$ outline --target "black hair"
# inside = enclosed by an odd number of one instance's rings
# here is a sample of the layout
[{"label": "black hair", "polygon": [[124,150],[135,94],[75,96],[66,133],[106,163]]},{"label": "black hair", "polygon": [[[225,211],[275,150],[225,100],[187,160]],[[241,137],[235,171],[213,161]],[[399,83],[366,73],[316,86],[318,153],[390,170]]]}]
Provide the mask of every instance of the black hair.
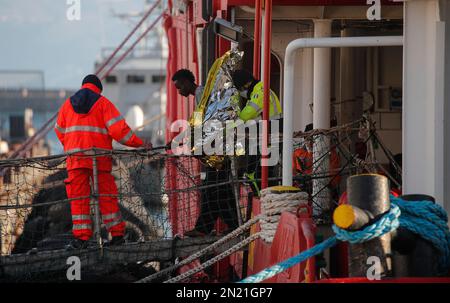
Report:
[{"label": "black hair", "polygon": [[238,90],[240,89],[246,84],[250,82],[254,82],[256,80],[250,72],[246,70],[237,70],[233,73],[232,78],[233,82],[235,86]]},{"label": "black hair", "polygon": [[193,83],[195,83],[195,77],[193,73],[190,70],[186,69],[179,69],[172,77],[172,81],[176,81],[181,79],[185,79]]},{"label": "black hair", "polygon": [[103,87],[101,81],[97,76],[93,74],[89,74],[83,79],[82,84],[83,85],[87,83],[89,83],[95,85],[101,92],[103,89]]},{"label": "black hair", "polygon": [[306,125],[304,131],[305,132],[307,132],[313,130],[313,123],[310,123]]}]

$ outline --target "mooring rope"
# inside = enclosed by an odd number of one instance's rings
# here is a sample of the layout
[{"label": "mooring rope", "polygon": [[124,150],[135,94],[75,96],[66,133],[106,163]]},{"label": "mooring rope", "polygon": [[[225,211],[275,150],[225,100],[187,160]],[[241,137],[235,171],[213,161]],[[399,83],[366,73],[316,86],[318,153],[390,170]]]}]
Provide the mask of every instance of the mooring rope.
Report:
[{"label": "mooring rope", "polygon": [[359,231],[350,232],[333,225],[334,236],[313,247],[275,265],[265,269],[258,273],[242,280],[238,283],[258,283],[274,276],[293,266],[298,264],[314,256],[335,245],[340,241],[344,241],[352,243],[360,243],[368,241],[381,236],[398,228],[402,227],[431,242],[441,252],[441,257],[440,268],[442,272],[448,271],[450,259],[449,257],[450,247],[450,232],[447,223],[448,218],[444,209],[437,204],[427,201],[407,202],[399,198],[391,196],[391,207],[389,211],[376,221],[370,225]]}]

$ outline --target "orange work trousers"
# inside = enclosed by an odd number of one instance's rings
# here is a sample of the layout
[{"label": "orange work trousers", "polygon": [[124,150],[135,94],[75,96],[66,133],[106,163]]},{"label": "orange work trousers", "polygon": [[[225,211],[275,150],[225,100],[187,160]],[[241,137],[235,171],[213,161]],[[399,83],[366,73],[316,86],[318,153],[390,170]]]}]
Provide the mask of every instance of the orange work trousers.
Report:
[{"label": "orange work trousers", "polygon": [[[65,181],[67,194],[68,198],[71,199],[71,211],[73,226],[72,230],[74,237],[83,240],[88,240],[92,235],[92,219],[90,213],[90,202],[91,186],[89,181],[93,179],[93,173],[92,169],[84,168],[79,168],[68,171],[68,177]],[[103,222],[112,236],[124,236],[125,224],[122,220],[117,197],[99,196],[99,207]],[[110,171],[98,171],[98,189],[100,195],[117,195],[118,191],[114,179]]]}]

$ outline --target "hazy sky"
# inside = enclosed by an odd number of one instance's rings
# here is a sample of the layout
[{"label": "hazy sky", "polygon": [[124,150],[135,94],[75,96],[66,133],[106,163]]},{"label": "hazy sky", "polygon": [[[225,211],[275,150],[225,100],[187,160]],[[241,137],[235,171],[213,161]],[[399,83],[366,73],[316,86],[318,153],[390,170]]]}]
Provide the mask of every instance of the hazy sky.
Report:
[{"label": "hazy sky", "polygon": [[[0,0],[0,70],[44,70],[46,88],[78,88],[84,75],[93,72],[95,59],[98,58],[102,47],[114,47],[118,45],[132,28],[130,21],[123,20],[113,16],[113,12],[120,13],[138,13],[144,9],[145,0],[81,0],[81,21],[69,21],[66,14],[69,7],[66,0]],[[134,23],[139,19],[133,18]]]}]

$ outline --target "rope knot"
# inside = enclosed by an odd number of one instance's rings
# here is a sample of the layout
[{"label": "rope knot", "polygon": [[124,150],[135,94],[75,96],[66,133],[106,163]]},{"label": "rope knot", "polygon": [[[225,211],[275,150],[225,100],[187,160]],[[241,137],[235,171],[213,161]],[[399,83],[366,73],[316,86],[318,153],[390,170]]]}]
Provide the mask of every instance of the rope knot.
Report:
[{"label": "rope knot", "polygon": [[398,228],[400,224],[400,219],[401,211],[399,207],[393,204],[388,212],[379,218],[377,221],[361,230],[355,231],[349,231],[342,229],[337,226],[333,224],[332,228],[335,234],[337,239],[341,241],[347,241],[353,244],[365,242],[381,236],[394,230]]}]

